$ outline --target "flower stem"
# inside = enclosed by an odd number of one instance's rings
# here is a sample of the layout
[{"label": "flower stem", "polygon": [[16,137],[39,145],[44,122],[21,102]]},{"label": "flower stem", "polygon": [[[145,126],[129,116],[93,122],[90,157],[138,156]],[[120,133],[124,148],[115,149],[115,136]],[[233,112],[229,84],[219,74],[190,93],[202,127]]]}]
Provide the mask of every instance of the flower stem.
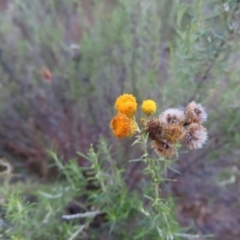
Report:
[{"label": "flower stem", "polygon": [[162,205],[160,201],[159,188],[160,179],[159,179],[157,171],[157,167],[156,164],[157,164],[156,160],[149,157],[148,149],[147,146],[147,142],[148,138],[145,136],[143,131],[140,131],[139,127],[138,130],[143,147],[144,155],[144,161],[147,166],[147,170],[149,171],[152,181],[154,188],[155,195],[153,203],[152,203],[155,209],[155,211],[161,211],[162,215],[168,229],[169,231],[170,229],[169,223],[168,221],[166,212],[164,210]]}]

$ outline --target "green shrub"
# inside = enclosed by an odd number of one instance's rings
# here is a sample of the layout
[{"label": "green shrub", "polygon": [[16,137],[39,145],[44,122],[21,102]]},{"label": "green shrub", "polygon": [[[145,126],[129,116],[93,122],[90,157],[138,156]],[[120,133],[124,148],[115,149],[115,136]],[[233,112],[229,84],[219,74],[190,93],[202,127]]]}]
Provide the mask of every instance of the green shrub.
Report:
[{"label": "green shrub", "polygon": [[[49,155],[54,161],[56,166],[59,170],[59,177],[52,183],[48,185],[29,181],[25,182],[20,181],[14,184],[8,184],[7,188],[0,188],[1,203],[0,207],[1,215],[0,235],[1,239],[37,239],[72,239],[137,239],[196,239],[198,235],[183,234],[174,218],[174,206],[171,199],[156,199],[154,186],[148,185],[148,180],[144,178],[141,182],[141,191],[135,190],[130,192],[125,183],[124,172],[126,168],[119,168],[110,154],[111,145],[101,138],[96,151],[92,145],[87,155],[79,152],[77,153],[86,159],[90,165],[89,167],[80,167],[76,159],[70,159],[64,166],[61,159],[59,159],[54,151],[48,151]],[[146,168],[147,175],[150,174],[150,169]],[[144,160],[144,157],[138,160]],[[159,172],[161,178],[162,173]]]},{"label": "green shrub", "polygon": [[[75,155],[78,150],[86,154],[91,143],[95,146],[101,134],[112,141],[116,153],[112,156],[117,164],[125,164],[124,159],[134,159],[139,157],[139,147],[134,151],[129,151],[129,141],[115,142],[109,130],[109,122],[113,114],[112,104],[117,96],[124,92],[133,93],[140,101],[149,97],[155,99],[161,110],[175,106],[182,107],[192,100],[203,103],[209,115],[207,126],[209,133],[209,141],[205,148],[194,153],[183,153],[174,166],[183,175],[200,161],[205,164],[209,164],[209,159],[218,160],[220,156],[225,158],[225,162],[231,163],[231,157],[227,157],[235,152],[240,142],[239,127],[240,114],[238,96],[240,92],[238,62],[239,64],[239,2],[234,0],[218,1],[211,0],[173,1],[166,0],[108,1],[95,0],[89,8],[85,0],[77,1],[52,0],[45,2],[37,0],[25,1],[13,0],[6,11],[1,13],[0,38],[1,42],[0,53],[0,152],[18,167],[18,171],[25,170],[25,165],[20,165],[20,160],[28,160],[28,167],[34,167],[44,177],[53,175],[52,170],[48,171],[48,161],[53,161],[44,150],[56,147],[58,156],[62,156],[62,163],[74,158],[82,167],[89,163],[81,156]],[[126,166],[126,181],[135,189],[138,181],[137,174],[142,170],[142,164],[133,163]],[[65,184],[72,188],[75,180],[81,177],[73,172]],[[58,232],[68,237],[75,231],[75,227],[67,232],[60,224]],[[21,194],[14,193],[16,197],[10,198],[21,207]],[[27,216],[38,209],[27,206],[23,213]],[[61,170],[72,167],[72,171],[77,167],[69,161]],[[46,67],[51,72],[48,77],[41,71]],[[78,48],[73,49],[73,42],[81,47],[78,54]],[[131,206],[132,196],[125,201]],[[70,192],[69,199],[78,194]],[[111,221],[117,216],[109,214]],[[31,225],[23,227],[31,231]],[[148,234],[157,234],[155,229]],[[62,184],[56,194],[61,193]],[[9,214],[16,210],[11,207]],[[123,211],[125,217],[129,210]],[[170,172],[171,178],[176,173]],[[110,1],[111,7],[106,8]],[[14,223],[15,219],[8,220]],[[133,229],[142,229],[139,226]]]}]

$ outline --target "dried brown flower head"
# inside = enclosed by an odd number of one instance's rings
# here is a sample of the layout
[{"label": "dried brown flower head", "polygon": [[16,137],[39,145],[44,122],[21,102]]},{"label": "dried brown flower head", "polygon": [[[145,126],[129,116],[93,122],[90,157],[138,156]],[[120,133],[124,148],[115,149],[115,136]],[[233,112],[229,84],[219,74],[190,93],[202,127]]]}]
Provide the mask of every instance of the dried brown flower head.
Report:
[{"label": "dried brown flower head", "polygon": [[181,140],[182,140],[186,133],[185,128],[178,124],[167,124],[169,125],[165,125],[163,133],[163,139],[164,139],[169,143],[175,143]]},{"label": "dried brown flower head", "polygon": [[153,141],[152,144],[152,148],[154,148],[155,152],[159,155],[161,156],[170,158],[171,157],[175,154],[176,154],[176,150],[174,146],[170,144],[163,140],[159,141]]},{"label": "dried brown flower head", "polygon": [[207,131],[205,127],[204,127],[200,124],[196,123],[192,123],[187,127],[187,131],[185,136],[183,140],[183,141],[190,150],[195,149],[203,148],[202,147],[205,142],[206,142],[207,138]]},{"label": "dried brown flower head", "polygon": [[166,110],[159,116],[159,120],[164,123],[167,124],[174,124],[174,123],[178,124],[182,124],[185,120],[186,118],[184,112],[182,110],[175,108],[170,108]]},{"label": "dried brown flower head", "polygon": [[52,82],[53,78],[53,76],[51,72],[48,68],[47,69],[46,67],[42,69],[41,74],[43,78],[44,81],[50,83]]},{"label": "dried brown flower head", "polygon": [[146,128],[146,132],[147,132],[150,139],[153,140],[157,140],[161,139],[163,129],[163,125],[159,120],[158,118],[154,118],[150,120],[147,123]]},{"label": "dried brown flower head", "polygon": [[201,104],[197,104],[197,103],[193,101],[194,102],[189,103],[186,108],[186,115],[188,116],[190,124],[192,122],[201,123],[205,122],[207,118],[207,114],[205,110]]}]

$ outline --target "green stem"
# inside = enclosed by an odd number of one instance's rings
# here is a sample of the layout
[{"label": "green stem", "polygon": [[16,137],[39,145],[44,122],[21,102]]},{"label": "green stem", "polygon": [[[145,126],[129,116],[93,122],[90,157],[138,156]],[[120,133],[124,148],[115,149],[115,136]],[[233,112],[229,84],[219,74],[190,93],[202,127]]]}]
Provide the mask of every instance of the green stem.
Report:
[{"label": "green stem", "polygon": [[147,140],[144,135],[144,132],[139,129],[139,126],[137,130],[139,133],[140,137],[142,141],[143,149],[145,158],[144,161],[148,168],[154,185],[155,197],[153,204],[155,208],[156,211],[158,208],[161,209],[162,215],[168,229],[169,231],[170,229],[170,228],[168,220],[166,214],[162,208],[161,203],[160,205],[159,187],[160,179],[159,181],[158,175],[156,172],[156,160],[150,158],[149,155],[147,147]]},{"label": "green stem", "polygon": [[154,161],[150,158],[149,157],[147,146],[147,142],[144,137],[144,135],[142,131],[141,132],[138,126],[138,131],[140,132],[140,136],[143,144],[143,148],[145,157],[145,162],[146,164],[149,168],[151,175],[152,180],[154,184],[155,194],[155,201],[158,202],[159,198],[159,193],[158,186],[159,188],[159,183],[156,172],[155,171],[155,161]]}]

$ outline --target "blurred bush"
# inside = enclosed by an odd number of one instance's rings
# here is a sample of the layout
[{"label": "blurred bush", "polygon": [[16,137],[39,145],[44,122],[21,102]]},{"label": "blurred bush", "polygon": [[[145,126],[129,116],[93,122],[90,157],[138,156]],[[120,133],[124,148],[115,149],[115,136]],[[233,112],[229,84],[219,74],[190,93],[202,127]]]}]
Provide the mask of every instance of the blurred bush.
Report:
[{"label": "blurred bush", "polygon": [[56,181],[47,185],[39,182],[23,181],[12,183],[11,179],[15,174],[10,171],[4,176],[5,187],[0,187],[0,239],[23,240],[39,239],[81,240],[98,240],[102,239],[113,240],[117,239],[122,240],[132,239],[136,240],[151,239],[172,239],[179,240],[185,237],[190,240],[196,239],[199,235],[195,235],[184,233],[175,222],[173,211],[173,204],[171,200],[163,201],[159,199],[160,207],[161,211],[155,211],[156,204],[151,203],[154,197],[153,190],[149,184],[142,184],[141,192],[137,191],[129,191],[122,175],[125,169],[122,167],[118,168],[116,163],[109,153],[111,146],[107,141],[101,138],[97,147],[97,152],[92,145],[87,154],[77,153],[87,160],[91,168],[79,166],[78,162],[74,159],[69,159],[64,165],[62,160],[52,151],[48,151],[59,171],[59,175],[64,176],[64,179],[58,177]]},{"label": "blurred bush", "polygon": [[[181,107],[194,100],[206,106],[209,117],[207,124],[209,140],[202,150],[189,153],[183,151],[168,177],[179,180],[162,186],[163,193],[169,193],[180,198],[182,203],[186,197],[188,203],[179,207],[180,221],[189,226],[189,219],[197,219],[196,223],[202,233],[218,232],[221,237],[234,239],[230,233],[235,228],[233,236],[240,236],[238,224],[237,208],[238,204],[240,167],[239,168],[240,120],[239,102],[240,88],[239,80],[240,14],[239,0],[138,0],[134,1],[122,0],[68,0],[51,0],[47,1],[33,0],[5,0],[0,2],[0,152],[15,164],[14,166],[28,167],[36,171],[45,178],[48,174],[46,149],[57,149],[57,155],[67,159],[76,158],[82,166],[87,164],[85,160],[76,155],[77,150],[86,153],[91,143],[95,144],[101,134],[112,142],[115,150],[113,157],[117,163],[125,164],[127,159],[133,159],[139,155],[138,149],[130,152],[128,139],[120,142],[113,139],[109,129],[109,121],[115,113],[112,107],[117,96],[123,92],[132,93],[140,100],[150,97],[157,102],[159,112],[170,107]],[[128,165],[128,187],[134,187],[140,182],[142,165],[138,163]],[[215,198],[222,200],[211,205]]]},{"label": "blurred bush", "polygon": [[[204,104],[209,112],[209,144],[197,153],[185,153],[181,162],[180,170],[188,169],[191,164],[203,159],[233,152],[240,142],[239,127],[240,114],[238,96],[240,92],[238,62],[239,64],[239,5],[237,1],[217,1],[194,0],[190,1],[148,0],[127,1],[127,0],[105,1],[97,0],[92,2],[84,0],[58,1],[52,0],[45,2],[37,0],[20,1],[14,0],[4,5],[0,18],[0,72],[1,76],[0,97],[0,137],[2,154],[14,157],[27,159],[30,165],[40,170],[41,175],[47,175],[44,165],[47,158],[44,149],[57,147],[59,153],[67,159],[74,157],[77,150],[86,151],[90,143],[96,143],[100,134],[110,138],[109,120],[115,111],[112,107],[115,97],[124,92],[133,93],[139,99],[150,97],[156,100],[160,110],[177,105],[181,107],[193,99]],[[134,157],[128,152],[127,142],[115,143],[119,150],[115,160],[121,160]],[[83,164],[84,160],[78,159]]]}]

